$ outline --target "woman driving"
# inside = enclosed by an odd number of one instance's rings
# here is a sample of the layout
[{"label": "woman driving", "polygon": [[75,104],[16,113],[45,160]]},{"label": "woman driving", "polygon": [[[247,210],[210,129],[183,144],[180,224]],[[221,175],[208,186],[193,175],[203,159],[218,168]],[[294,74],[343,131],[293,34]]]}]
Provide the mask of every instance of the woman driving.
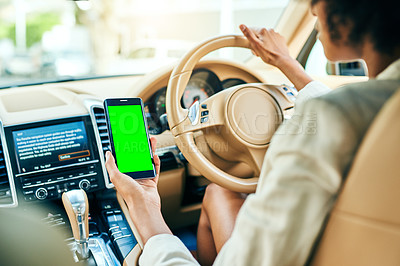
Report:
[{"label": "woman driving", "polygon": [[[139,261],[141,265],[195,265],[199,263],[203,265],[304,265],[331,209],[356,152],[369,126],[383,105],[400,87],[400,34],[393,32],[394,25],[400,25],[400,18],[397,13],[395,0],[370,1],[364,0],[311,0],[311,11],[318,18],[316,27],[327,58],[332,61],[362,59],[367,63],[370,81],[348,85],[332,91],[309,77],[297,61],[290,57],[283,37],[271,29],[251,29],[241,24],[240,28],[249,41],[253,52],[265,62],[277,67],[289,78],[299,91],[295,113],[292,119],[282,124],[274,135],[265,157],[256,193],[244,196],[212,184],[207,189],[203,203],[198,230],[198,262],[179,239],[172,235],[162,216],[160,199],[157,189],[158,176],[151,180],[134,180],[118,171],[111,153],[107,153],[106,166],[112,182],[126,201],[132,219],[144,244],[144,249]],[[159,157],[154,156],[158,173],[160,164]],[[155,149],[155,138],[151,146]]]}]

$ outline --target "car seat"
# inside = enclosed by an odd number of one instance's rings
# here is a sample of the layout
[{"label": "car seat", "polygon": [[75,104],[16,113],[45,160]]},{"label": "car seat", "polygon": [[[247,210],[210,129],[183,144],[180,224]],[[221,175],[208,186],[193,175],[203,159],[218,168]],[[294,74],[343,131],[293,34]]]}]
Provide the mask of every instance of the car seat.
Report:
[{"label": "car seat", "polygon": [[379,113],[367,132],[356,155],[346,180],[339,195],[311,261],[311,265],[338,266],[353,265],[400,265],[400,116],[400,89],[388,101]]}]

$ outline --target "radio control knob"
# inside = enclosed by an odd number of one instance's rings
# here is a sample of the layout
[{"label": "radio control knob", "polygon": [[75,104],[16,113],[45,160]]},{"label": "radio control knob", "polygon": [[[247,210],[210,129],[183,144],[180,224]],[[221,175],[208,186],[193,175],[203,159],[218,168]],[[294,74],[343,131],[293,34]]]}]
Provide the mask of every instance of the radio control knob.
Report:
[{"label": "radio control knob", "polygon": [[80,181],[79,184],[79,188],[80,188],[86,191],[90,189],[91,184],[89,180],[85,179],[84,179]]},{"label": "radio control knob", "polygon": [[37,198],[37,199],[42,200],[46,199],[48,195],[48,191],[44,188],[38,188],[35,193],[35,194]]}]

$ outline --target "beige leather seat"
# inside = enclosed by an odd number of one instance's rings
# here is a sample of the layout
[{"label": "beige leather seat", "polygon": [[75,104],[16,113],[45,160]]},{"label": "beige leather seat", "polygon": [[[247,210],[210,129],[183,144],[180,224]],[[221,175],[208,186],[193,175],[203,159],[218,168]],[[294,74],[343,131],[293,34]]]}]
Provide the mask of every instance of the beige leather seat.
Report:
[{"label": "beige leather seat", "polygon": [[329,266],[354,265],[400,265],[400,89],[385,105],[376,118],[367,133],[361,145],[337,202],[332,212],[311,264]]}]

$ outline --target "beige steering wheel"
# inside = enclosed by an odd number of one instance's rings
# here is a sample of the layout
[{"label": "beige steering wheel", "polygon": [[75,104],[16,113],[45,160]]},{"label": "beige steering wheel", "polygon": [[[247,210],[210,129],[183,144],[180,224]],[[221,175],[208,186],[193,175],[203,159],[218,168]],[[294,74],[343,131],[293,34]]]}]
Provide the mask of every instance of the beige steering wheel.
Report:
[{"label": "beige steering wheel", "polygon": [[[215,50],[226,47],[236,47],[249,48],[248,40],[244,36],[229,35],[214,38],[206,41],[196,47],[186,54],[174,69],[169,80],[166,96],[168,122],[176,143],[185,158],[204,176],[209,180],[233,191],[250,193],[255,191],[264,156],[271,138],[278,126],[282,123],[284,111],[293,107],[293,102],[277,86],[262,84],[248,84],[236,86],[222,91],[212,96],[201,103],[197,101],[188,109],[182,108],[180,101],[195,66],[202,57]],[[193,132],[202,130],[209,146],[212,151],[225,160],[246,163],[253,169],[253,177],[244,178],[231,175],[217,167],[201,153],[195,142]]]}]

